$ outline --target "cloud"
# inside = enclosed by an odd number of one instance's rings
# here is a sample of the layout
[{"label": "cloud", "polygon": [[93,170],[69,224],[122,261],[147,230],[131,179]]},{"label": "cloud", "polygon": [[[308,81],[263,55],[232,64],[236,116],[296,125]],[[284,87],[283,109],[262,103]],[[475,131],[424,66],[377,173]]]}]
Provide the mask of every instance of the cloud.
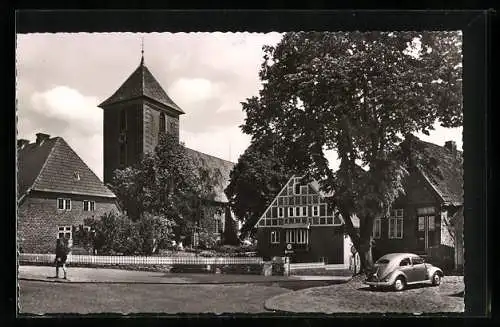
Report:
[{"label": "cloud", "polygon": [[58,119],[74,123],[76,128],[89,133],[86,134],[95,134],[103,129],[98,127],[102,124],[102,110],[97,107],[97,98],[82,95],[78,91],[65,86],[58,86],[43,92],[35,92],[31,98],[31,108],[36,112],[50,118]]},{"label": "cloud", "polygon": [[[244,122],[245,115],[242,111],[240,102],[257,94],[261,86],[258,74],[263,56],[262,45],[276,45],[283,35],[279,33],[151,33],[146,34],[128,33],[56,33],[18,35],[16,54],[18,125],[18,137],[34,140],[36,132],[45,132],[54,136],[62,136],[67,141],[98,176],[102,178],[102,110],[96,106],[114,93],[139,64],[141,56],[141,37],[144,37],[145,64],[174,101],[187,113],[180,118],[181,138],[187,146],[205,153],[236,161],[250,143],[250,137],[242,133],[238,126]],[[430,137],[418,135],[423,139],[441,145],[448,139],[457,141],[457,147],[462,148],[461,129],[449,130],[437,127]],[[328,153],[328,158],[332,167],[338,166],[335,153]]]},{"label": "cloud", "polygon": [[78,91],[65,86],[57,86],[51,89],[41,92],[34,92],[27,104],[24,100],[20,101],[25,109],[18,111],[18,137],[34,141],[36,132],[44,132],[54,136],[62,136],[88,166],[102,179],[103,166],[102,161],[103,148],[102,125],[102,110],[96,106],[98,100],[94,97],[81,95]]},{"label": "cloud", "polygon": [[220,96],[220,93],[218,85],[211,82],[211,81],[204,78],[180,78],[173,83],[168,89],[168,93],[171,97],[175,98],[178,105],[183,106],[213,98],[216,98]]},{"label": "cloud", "polygon": [[249,144],[249,138],[242,134],[238,127],[244,118],[240,102],[256,93],[259,85],[258,72],[263,53],[261,49],[264,44],[275,44],[282,38],[280,33],[259,34],[255,33],[153,33],[146,34],[125,33],[58,33],[17,35],[16,61],[18,112],[18,137],[33,140],[37,132],[44,132],[56,136],[62,136],[67,141],[98,176],[102,178],[102,110],[95,106],[110,96],[138,66],[140,61],[141,37],[144,36],[145,63],[169,95],[187,113],[181,116],[181,130],[189,146],[206,153],[228,158],[231,147],[231,157],[234,162]]}]

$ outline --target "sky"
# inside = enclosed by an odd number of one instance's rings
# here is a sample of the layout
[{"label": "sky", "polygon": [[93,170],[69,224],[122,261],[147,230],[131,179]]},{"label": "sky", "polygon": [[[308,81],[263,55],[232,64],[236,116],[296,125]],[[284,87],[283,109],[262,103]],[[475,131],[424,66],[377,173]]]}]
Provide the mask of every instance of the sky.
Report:
[{"label": "sky", "polygon": [[[282,37],[279,33],[105,33],[51,33],[17,35],[16,58],[17,137],[34,141],[36,133],[40,132],[64,138],[68,143],[101,180],[103,176],[103,111],[96,106],[113,94],[118,88],[139,65],[141,56],[141,43],[143,38],[145,64],[177,105],[187,114],[180,116],[180,137],[187,147],[228,160],[236,162],[250,143],[250,136],[241,132],[239,126],[244,123],[245,115],[239,102],[258,94],[260,83],[258,76],[263,54],[262,45],[276,45]],[[456,141],[458,149],[462,150],[462,128],[448,129],[437,126],[430,136],[416,135],[423,140],[442,145],[448,140]],[[327,156],[333,169],[339,166],[335,152],[329,152]]]}]

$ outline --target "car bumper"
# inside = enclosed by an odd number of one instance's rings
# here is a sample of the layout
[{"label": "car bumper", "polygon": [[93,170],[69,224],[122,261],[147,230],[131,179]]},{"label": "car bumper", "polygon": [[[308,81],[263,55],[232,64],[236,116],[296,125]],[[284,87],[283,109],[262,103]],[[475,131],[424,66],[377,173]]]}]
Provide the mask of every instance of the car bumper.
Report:
[{"label": "car bumper", "polygon": [[364,284],[371,286],[380,287],[384,287],[391,286],[392,284],[391,282],[387,281],[386,282],[382,281],[364,281]]}]

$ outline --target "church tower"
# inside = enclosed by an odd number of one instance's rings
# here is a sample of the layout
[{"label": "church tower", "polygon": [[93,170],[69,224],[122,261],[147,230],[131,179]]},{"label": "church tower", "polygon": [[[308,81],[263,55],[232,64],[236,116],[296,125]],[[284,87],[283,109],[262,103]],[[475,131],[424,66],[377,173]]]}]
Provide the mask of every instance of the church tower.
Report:
[{"label": "church tower", "polygon": [[113,95],[99,105],[103,110],[104,184],[112,183],[113,171],[138,163],[146,152],[153,151],[158,142],[159,133],[163,131],[171,134],[179,139],[179,116],[185,112],[172,101],[144,63],[144,57],[142,52],[140,64],[137,68],[119,88]]}]

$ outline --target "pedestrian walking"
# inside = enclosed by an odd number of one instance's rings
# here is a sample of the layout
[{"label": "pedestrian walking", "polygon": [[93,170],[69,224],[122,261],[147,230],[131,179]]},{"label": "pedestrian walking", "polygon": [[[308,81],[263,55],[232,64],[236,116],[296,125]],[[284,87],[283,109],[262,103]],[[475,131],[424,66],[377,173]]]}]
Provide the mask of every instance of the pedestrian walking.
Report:
[{"label": "pedestrian walking", "polygon": [[56,269],[56,278],[59,278],[59,268],[62,268],[64,276],[64,279],[67,279],[67,270],[66,265],[67,257],[70,251],[69,245],[66,240],[62,238],[58,238],[56,241],[56,255],[55,259]]}]

